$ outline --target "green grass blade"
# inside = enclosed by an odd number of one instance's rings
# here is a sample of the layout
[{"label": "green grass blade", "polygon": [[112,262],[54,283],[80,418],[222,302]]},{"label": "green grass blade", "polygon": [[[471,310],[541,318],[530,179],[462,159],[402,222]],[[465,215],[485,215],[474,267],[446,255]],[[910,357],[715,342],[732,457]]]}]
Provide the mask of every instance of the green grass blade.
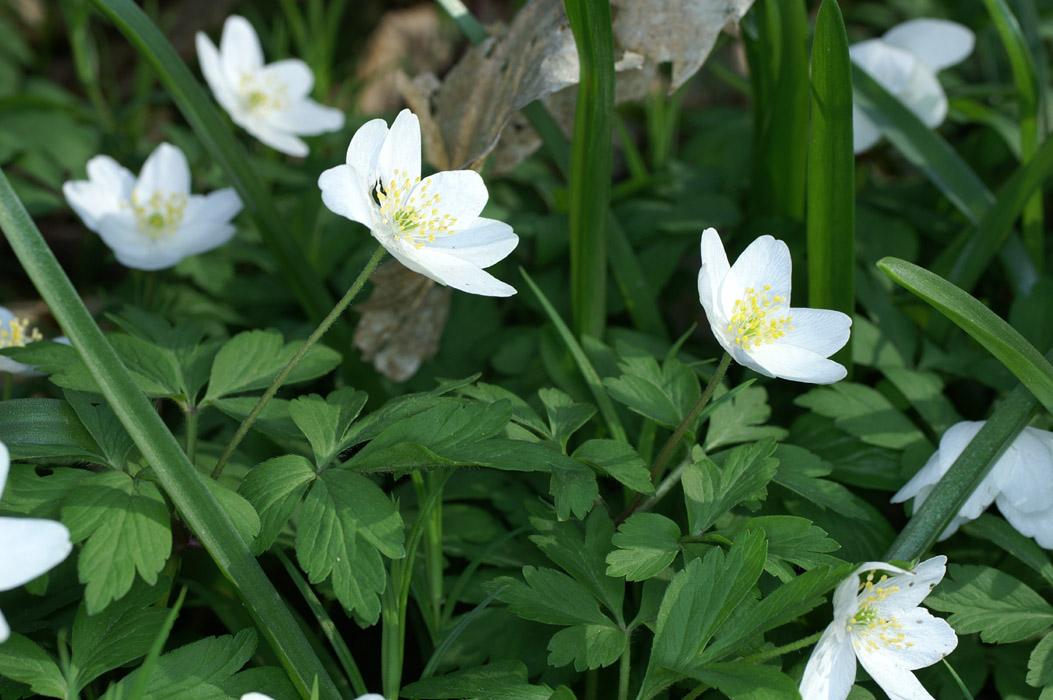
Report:
[{"label": "green grass blade", "polygon": [[578,50],[580,73],[572,142],[569,194],[571,289],[574,328],[579,335],[589,334],[597,338],[603,338],[606,319],[607,223],[611,184],[614,99],[614,58],[612,20],[609,0],[565,0],[566,11]]},{"label": "green grass blade", "polygon": [[642,267],[624,231],[612,213],[608,219],[609,241],[608,253],[612,272],[634,326],[642,332],[667,340],[668,333],[655,299],[654,291],[650,288],[644,275]]},{"label": "green grass blade", "polygon": [[1007,367],[1046,408],[1053,414],[1053,365],[1021,335],[1006,322],[976,299],[961,289],[928,270],[897,258],[886,257],[878,262],[878,267],[896,282],[927,302],[965,331]]},{"label": "green grass blade", "polygon": [[108,402],[150,466],[169,498],[227,578],[236,585],[259,629],[281,661],[301,695],[307,696],[313,678],[320,678],[323,698],[338,698],[336,687],[250,550],[196,468],[191,463],[151,403],[140,390],[92,318],[6,178],[0,170],[0,226],[22,266],[61,327],[71,341]]},{"label": "green grass blade", "polygon": [[[302,248],[289,235],[270,194],[250,164],[242,148],[199,83],[164,36],[139,7],[130,0],[93,0],[98,8],[153,67],[170,95],[208,152],[224,170],[243,201],[246,211],[253,216],[265,244],[273,255],[276,264],[310,318],[316,322],[321,320],[333,306],[334,300],[307,259]],[[337,345],[348,348],[351,344],[350,331],[342,324],[336,324]]]},{"label": "green grass blade", "polygon": [[[812,90],[811,128],[808,157],[808,207],[807,230],[809,279],[809,306],[838,310],[852,316],[855,308],[854,289],[855,251],[854,235],[855,207],[851,67],[846,30],[838,5],[834,0],[825,0],[821,6],[817,18],[811,58]],[[850,343],[834,358],[850,368],[851,348]]]},{"label": "green grass blade", "polygon": [[628,439],[615,407],[604,386],[601,379],[574,335],[547,298],[524,269],[520,267],[520,272],[542,306],[549,319],[553,324],[579,369],[595,400],[612,438],[627,443]]},{"label": "green grass blade", "polygon": [[138,671],[138,676],[127,700],[139,700],[145,692],[152,671],[166,643],[186,597],[187,589],[185,585],[178,595],[176,600],[154,638],[149,651]]}]

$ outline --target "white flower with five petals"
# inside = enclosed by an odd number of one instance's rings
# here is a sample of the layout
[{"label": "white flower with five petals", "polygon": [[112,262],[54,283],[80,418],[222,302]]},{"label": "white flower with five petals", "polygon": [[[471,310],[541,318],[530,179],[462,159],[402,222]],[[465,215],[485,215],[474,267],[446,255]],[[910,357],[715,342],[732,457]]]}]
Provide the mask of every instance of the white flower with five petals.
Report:
[{"label": "white flower with five petals", "polygon": [[344,115],[339,109],[322,106],[308,97],[314,83],[314,74],[301,59],[286,59],[265,65],[259,39],[251,24],[243,17],[232,15],[225,20],[219,50],[202,31],[196,34],[196,47],[202,72],[216,99],[236,123],[267,145],[289,155],[305,157],[310,150],[298,136],[319,134],[339,130],[344,126]]},{"label": "white flower with five petals", "polygon": [[366,123],[356,132],[347,150],[346,163],[322,172],[318,182],[325,205],[335,213],[367,226],[375,238],[403,265],[442,284],[470,293],[489,296],[511,296],[517,290],[482,270],[507,256],[517,245],[518,237],[506,223],[478,216],[489,198],[486,187],[477,171],[465,170],[440,172],[421,179],[421,136],[418,118],[408,110],[402,110],[389,129],[383,120],[377,119]]},{"label": "white flower with five petals", "polygon": [[[1053,549],[1053,432],[1026,427],[1002,455],[940,536],[940,540],[948,538],[963,524],[977,518],[992,502],[996,502],[1002,515],[1020,533],[1033,538],[1044,548]],[[939,448],[928,461],[890,500],[895,503],[914,498],[913,509],[916,511],[983,426],[983,421],[971,422],[958,422],[946,431],[940,441]]]},{"label": "white flower with five petals", "polygon": [[[970,55],[975,43],[975,36],[967,27],[951,21],[936,19],[915,19],[893,27],[881,38],[860,42],[849,47],[851,60],[869,74],[928,126],[934,128],[944,121],[948,108],[947,98],[936,76],[936,72],[960,62]],[[881,139],[881,131],[859,107],[853,106],[854,152],[859,153],[868,149]]]},{"label": "white flower with five petals", "polygon": [[[945,575],[946,556],[937,556],[919,564],[912,572],[881,562],[866,562],[836,588],[833,600],[833,620],[823,633],[806,666],[800,686],[802,700],[845,700],[855,680],[857,659],[871,677],[892,700],[933,700],[911,671],[932,665],[954,650],[958,641],[955,632],[945,620],[933,616],[919,604]],[[896,572],[894,576],[874,580],[874,570]],[[862,584],[858,574],[871,571]]]},{"label": "white flower with five petals", "polygon": [[702,263],[698,278],[700,300],[716,339],[735,361],[766,376],[819,384],[833,383],[844,378],[847,372],[842,365],[827,358],[842,347],[849,339],[851,320],[846,314],[832,310],[790,307],[791,277],[791,258],[786,244],[766,235],[754,240],[732,266],[729,262],[719,235],[713,228],[703,231],[701,242]]},{"label": "white flower with five petals", "polygon": [[[11,590],[33,580],[63,561],[72,550],[69,530],[62,524],[51,520],[31,518],[0,517],[0,591]],[[0,497],[6,484],[10,465],[9,452],[4,444],[0,442]],[[0,613],[0,644],[10,637],[10,629],[2,613]]]},{"label": "white flower with five petals", "polygon": [[237,230],[229,222],[242,209],[242,203],[232,188],[218,190],[206,196],[190,194],[190,173],[185,154],[177,147],[162,142],[148,157],[138,178],[105,154],[94,157],[87,164],[88,181],[67,181],[62,189],[67,201],[89,229],[97,233],[114,252],[118,261],[127,267],[144,270],[156,270],[171,267],[184,258],[210,250],[227,242]]}]

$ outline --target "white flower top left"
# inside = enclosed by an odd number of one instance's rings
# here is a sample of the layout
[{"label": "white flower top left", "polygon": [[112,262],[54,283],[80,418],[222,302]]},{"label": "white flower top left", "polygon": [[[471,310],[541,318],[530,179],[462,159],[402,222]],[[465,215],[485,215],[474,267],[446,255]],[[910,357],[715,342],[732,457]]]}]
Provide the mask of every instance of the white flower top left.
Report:
[{"label": "white flower top left", "polygon": [[242,209],[242,202],[231,187],[205,195],[190,194],[190,173],[186,157],[178,147],[162,142],[147,159],[138,178],[112,158],[102,155],[92,158],[87,165],[88,181],[66,181],[62,190],[68,202],[89,229],[97,233],[114,252],[118,261],[127,267],[144,270],[157,270],[171,267],[186,257],[210,250],[227,242],[237,230],[229,221]]},{"label": "white flower top left", "polygon": [[309,149],[299,136],[320,134],[342,129],[345,115],[338,109],[323,106],[308,97],[314,85],[314,74],[306,64],[300,59],[286,59],[265,65],[259,39],[251,24],[241,16],[234,15],[227,18],[218,48],[200,31],[196,36],[196,48],[202,72],[216,99],[235,122],[268,146],[292,156],[307,156]]}]

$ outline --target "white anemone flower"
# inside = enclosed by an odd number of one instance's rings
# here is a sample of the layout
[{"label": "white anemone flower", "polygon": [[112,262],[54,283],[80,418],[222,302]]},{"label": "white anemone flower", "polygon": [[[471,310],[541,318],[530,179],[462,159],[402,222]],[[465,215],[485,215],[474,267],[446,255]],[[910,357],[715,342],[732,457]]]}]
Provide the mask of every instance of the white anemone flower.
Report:
[{"label": "white anemone flower", "polygon": [[[68,529],[62,524],[52,520],[28,518],[0,517],[0,591],[11,590],[33,580],[63,561],[73,549]],[[4,444],[0,442],[0,497],[6,484],[10,465],[9,452]],[[0,644],[10,637],[10,629],[2,613],[0,613]]]},{"label": "white anemone flower", "polygon": [[[937,556],[919,564],[912,572],[881,562],[866,562],[836,588],[833,599],[833,619],[816,645],[804,671],[799,691],[803,700],[842,700],[847,697],[855,680],[857,659],[871,677],[892,700],[933,700],[912,672],[937,662],[955,649],[958,641],[955,632],[945,620],[933,616],[919,604],[945,575],[946,556]],[[896,572],[894,576],[883,575],[875,582],[874,570]],[[859,575],[865,571],[871,571],[862,583]]]},{"label": "white anemone flower", "polygon": [[[16,316],[14,312],[5,307],[0,306],[0,348],[17,347],[23,347],[28,343],[44,339],[41,333],[36,327],[31,327],[29,319]],[[0,372],[6,372],[30,376],[38,374],[31,366],[16,361],[8,357],[0,356]]]},{"label": "white anemone flower", "polygon": [[309,136],[342,129],[345,115],[338,109],[323,106],[308,97],[314,85],[314,74],[306,64],[300,59],[284,59],[265,65],[259,39],[251,24],[244,17],[233,15],[225,20],[219,50],[202,31],[196,34],[196,47],[202,72],[216,99],[235,122],[266,145],[289,155],[303,157],[309,153],[308,146],[297,136]]},{"label": "white anemone flower", "polygon": [[846,344],[850,334],[851,319],[846,314],[832,310],[790,307],[791,281],[791,259],[787,244],[767,235],[756,238],[731,267],[718,233],[710,227],[703,232],[701,243],[702,263],[698,278],[699,297],[716,339],[736,362],[766,376],[819,384],[833,383],[844,378],[847,372],[842,365],[827,358]]},{"label": "white anemone flower", "polygon": [[421,136],[418,118],[408,110],[402,110],[389,129],[383,119],[368,121],[355,134],[347,150],[346,163],[322,172],[318,182],[325,205],[335,213],[367,226],[375,238],[405,267],[445,285],[470,293],[489,296],[511,296],[516,290],[483,270],[507,256],[517,245],[518,237],[506,223],[478,216],[489,198],[486,187],[479,173],[469,170],[445,171],[421,179]]},{"label": "white anemone flower", "polygon": [[[940,536],[940,540],[950,537],[961,525],[978,517],[992,502],[996,502],[1003,516],[1020,533],[1033,538],[1044,548],[1053,549],[1053,433],[1027,426],[999,459]],[[890,500],[895,503],[914,498],[913,510],[917,510],[935,486],[983,426],[984,421],[970,422],[956,423],[945,432],[940,441],[939,448],[922,468]]]},{"label": "white anemone flower", "polygon": [[173,266],[186,257],[210,250],[227,242],[237,230],[229,222],[242,208],[242,202],[232,188],[218,190],[208,195],[194,195],[190,193],[191,176],[186,157],[178,147],[163,142],[148,157],[138,178],[105,154],[94,157],[87,164],[88,181],[68,181],[63,186],[63,192],[69,204],[89,229],[97,233],[114,252],[118,261],[128,267],[143,270],[158,270]]},{"label": "white anemone flower", "polygon": [[[941,19],[915,19],[893,27],[882,38],[864,41],[850,46],[850,59],[874,78],[930,128],[938,127],[945,119],[948,108],[947,98],[936,76],[936,72],[960,62],[970,55],[976,42],[973,32],[961,24]],[[854,152],[859,153],[868,149],[881,139],[880,129],[858,107],[853,106]]]}]

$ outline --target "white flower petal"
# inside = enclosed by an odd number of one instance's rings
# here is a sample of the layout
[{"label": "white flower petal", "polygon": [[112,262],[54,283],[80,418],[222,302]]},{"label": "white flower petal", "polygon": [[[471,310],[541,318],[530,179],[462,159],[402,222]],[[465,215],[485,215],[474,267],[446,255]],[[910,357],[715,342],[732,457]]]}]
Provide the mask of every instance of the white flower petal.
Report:
[{"label": "white flower petal", "polygon": [[3,615],[1,610],[0,613],[0,643],[5,642],[10,636],[10,628]]},{"label": "white flower petal", "polygon": [[225,188],[206,195],[191,195],[184,211],[184,226],[207,222],[218,225],[227,223],[242,210],[243,204],[236,192],[233,188]]},{"label": "white flower petal", "polygon": [[347,150],[346,157],[346,163],[354,168],[357,173],[364,178],[364,185],[371,191],[379,178],[378,162],[383,145],[388,134],[387,124],[381,119],[374,119],[364,124],[354,134]]},{"label": "white flower petal", "polygon": [[259,69],[258,78],[262,85],[279,85],[284,87],[283,96],[293,102],[303,100],[312,90],[314,83],[313,73],[304,61],[294,58],[278,60]]},{"label": "white flower petal", "polygon": [[190,190],[190,171],[185,155],[178,147],[162,142],[150,155],[144,164],[134,189],[134,195],[142,202],[147,201],[157,191],[188,194]]},{"label": "white flower petal", "polygon": [[875,681],[885,692],[889,696],[889,700],[934,700],[931,694],[927,692],[911,671],[900,666],[873,664],[868,666],[867,661],[874,662],[873,658],[860,656],[860,662]]},{"label": "white flower petal", "polygon": [[272,698],[264,694],[256,692],[252,692],[241,695],[240,700],[275,700]]},{"label": "white flower petal", "polygon": [[905,88],[920,62],[914,55],[900,48],[887,44],[878,38],[853,44],[850,48],[850,57],[853,62],[864,70],[889,92],[896,96]]},{"label": "white flower petal", "polygon": [[[385,139],[379,155],[377,166],[380,177],[385,184],[396,179],[400,184],[405,178],[412,182],[421,176],[421,137],[418,117],[405,108],[396,117]],[[398,169],[398,176],[393,172]]]},{"label": "white flower petal", "polygon": [[787,309],[790,305],[791,289],[791,273],[792,263],[787,244],[768,235],[763,235],[754,240],[743,252],[731,267],[721,291],[724,312],[730,316],[729,310],[734,301],[743,297],[746,288],[753,288],[759,292],[770,285],[769,298],[783,297],[782,306]]},{"label": "white flower petal", "polygon": [[756,366],[750,365],[755,370],[757,365],[764,370],[761,374],[795,381],[820,384],[827,384],[839,381],[847,375],[847,371],[841,364],[825,358],[808,350],[780,343],[771,343],[749,349],[749,354]]},{"label": "white flower petal", "polygon": [[160,249],[156,241],[144,235],[139,229],[132,214],[126,210],[107,216],[101,220],[98,232],[103,241],[113,250],[118,262],[133,269],[150,270],[164,269],[175,265],[182,257],[177,251]]},{"label": "white flower petal", "polygon": [[1017,510],[1025,512],[1039,512],[1053,507],[1053,437],[1050,433],[1032,428],[1025,428],[1001,457],[995,469],[1002,478],[998,480],[999,504],[1008,501]]},{"label": "white flower petal", "polygon": [[268,121],[275,129],[282,130],[301,135],[315,135],[338,130],[342,128],[345,120],[343,112],[338,109],[324,106],[305,98],[292,104],[288,109],[274,111],[268,115]]},{"label": "white flower petal", "polygon": [[931,489],[925,489],[938,482],[944,473],[938,449],[928,460],[924,466],[889,500],[893,503],[900,503],[912,498],[916,498],[915,509],[923,502]]},{"label": "white flower petal", "polygon": [[854,153],[858,154],[867,150],[880,141],[882,134],[880,130],[868,116],[858,107],[853,104],[853,145]]},{"label": "white flower petal", "polygon": [[822,356],[827,357],[839,350],[847,343],[850,336],[851,318],[842,312],[825,309],[801,308],[788,308],[788,314],[792,319],[793,330],[786,331],[786,336],[779,339],[778,343],[791,345],[808,350]]},{"label": "white flower petal", "polygon": [[181,226],[179,231],[160,241],[157,252],[160,255],[170,254],[178,256],[178,260],[214,249],[228,242],[235,234],[237,230],[235,226],[202,219],[201,221]]},{"label": "white flower petal", "polygon": [[351,165],[340,165],[325,171],[319,176],[318,185],[321,190],[323,203],[333,212],[369,227],[373,227],[376,204],[369,195],[371,189],[365,187],[362,179]]},{"label": "white flower petal", "polygon": [[845,700],[854,682],[856,673],[856,661],[851,642],[847,639],[837,639],[833,623],[826,630],[815,647],[807,663],[800,685],[800,693],[803,700]]},{"label": "white flower petal", "polygon": [[59,522],[41,519],[0,517],[0,591],[10,590],[38,577],[65,559],[72,549],[69,530]]},{"label": "white flower petal", "polygon": [[298,157],[306,157],[309,153],[309,148],[300,138],[286,131],[274,127],[269,121],[250,114],[241,125],[250,133],[266,145],[288,155]]},{"label": "white flower petal", "polygon": [[922,64],[934,72],[938,71],[961,62],[971,54],[975,45],[975,36],[972,31],[963,25],[948,20],[925,18],[904,22],[894,27],[884,34],[882,41],[905,50],[916,56]]},{"label": "white flower petal", "polygon": [[910,76],[905,86],[896,95],[904,105],[908,107],[921,121],[931,128],[938,126],[943,123],[947,113],[948,105],[947,99],[941,85],[933,72],[919,62]]},{"label": "white flower petal", "polygon": [[[916,608],[942,579],[946,570],[947,556],[939,555],[920,563],[911,571],[902,571],[884,580],[882,588],[898,590],[874,606],[889,616],[899,616],[905,611]],[[898,570],[893,567],[887,570]],[[891,567],[887,564],[883,567]]]},{"label": "white flower petal", "polygon": [[447,236],[437,236],[435,241],[428,243],[427,247],[461,259],[481,268],[486,268],[507,257],[517,246],[519,239],[507,223],[481,217],[476,219],[467,227]]},{"label": "white flower petal", "polygon": [[[0,442],[0,498],[1,498],[6,485],[10,467],[10,458],[8,449],[4,443]],[[14,315],[10,311],[3,307],[0,307],[0,311],[7,312],[13,319]],[[12,319],[5,319],[3,323],[7,323]]]},{"label": "white flower petal", "polygon": [[1008,499],[1000,495],[996,501],[1003,516],[1017,531],[1026,536],[1034,538],[1041,547],[1048,549],[1053,549],[1053,506],[1037,511],[1024,511],[1019,509]]},{"label": "white flower petal", "polygon": [[720,237],[716,230],[712,228],[707,228],[702,235],[700,247],[701,251],[701,265],[698,278],[698,287],[700,302],[712,324],[723,326],[728,322],[722,311],[719,302],[719,292],[723,281],[730,269],[730,265]]},{"label": "white flower petal", "polygon": [[469,293],[486,296],[506,297],[516,294],[515,288],[499,280],[472,263],[426,246],[418,249],[409,244],[389,247],[388,250],[408,268],[455,289]]},{"label": "white flower petal", "polygon": [[232,15],[225,20],[220,45],[220,54],[227,81],[232,85],[237,85],[244,73],[253,74],[261,68],[264,62],[262,50],[257,34],[251,24],[243,17],[236,15]]},{"label": "white flower petal", "polygon": [[63,193],[71,207],[90,230],[95,231],[101,218],[107,214],[118,210],[122,202],[128,200],[135,183],[135,176],[109,156],[102,155],[91,158],[87,165],[88,181],[69,181],[63,184]]},{"label": "white flower petal", "polygon": [[242,111],[241,105],[233,86],[228,83],[219,51],[203,32],[197,32],[195,40],[198,59],[202,74],[216,99],[223,108],[229,114],[233,115]]},{"label": "white flower petal", "polygon": [[[438,215],[449,215],[455,222],[450,227],[457,230],[468,226],[478,217],[488,199],[487,189],[479,173],[469,170],[441,171],[427,177],[411,190],[408,198],[426,199],[438,194],[439,200],[434,207]],[[424,197],[419,196],[426,192]]]}]

